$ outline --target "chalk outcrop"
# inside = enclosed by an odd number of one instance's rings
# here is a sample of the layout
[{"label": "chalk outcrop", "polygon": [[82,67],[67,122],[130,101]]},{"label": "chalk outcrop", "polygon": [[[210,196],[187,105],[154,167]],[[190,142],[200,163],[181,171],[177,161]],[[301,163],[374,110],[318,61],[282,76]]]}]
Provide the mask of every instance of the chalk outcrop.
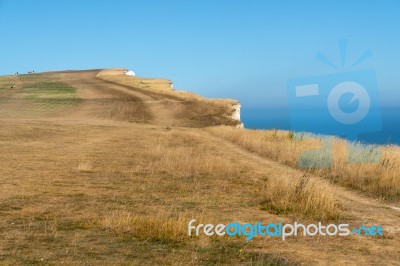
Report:
[{"label": "chalk outcrop", "polygon": [[[112,69],[103,69],[97,75],[98,78],[138,89],[140,94],[145,94],[146,101],[150,109],[156,109],[155,106],[166,113],[170,113],[170,119],[165,122],[178,126],[201,127],[220,125],[225,125],[234,126],[239,128],[243,128],[240,111],[242,105],[237,100],[229,99],[209,99],[188,91],[181,91],[175,90],[171,80],[159,78],[144,78],[136,76],[132,70],[121,68],[116,68]],[[154,117],[162,118],[158,111],[154,111]]]},{"label": "chalk outcrop", "polygon": [[245,127],[244,126],[244,125],[241,121],[240,112],[241,108],[241,104],[239,103],[237,103],[237,104],[233,106],[234,110],[233,114],[232,115],[232,119],[236,120],[237,121],[241,123],[236,126],[236,127],[241,128]]},{"label": "chalk outcrop", "polygon": [[131,76],[135,77],[136,75],[134,71],[130,70],[129,70],[125,72],[125,75],[130,76]]}]

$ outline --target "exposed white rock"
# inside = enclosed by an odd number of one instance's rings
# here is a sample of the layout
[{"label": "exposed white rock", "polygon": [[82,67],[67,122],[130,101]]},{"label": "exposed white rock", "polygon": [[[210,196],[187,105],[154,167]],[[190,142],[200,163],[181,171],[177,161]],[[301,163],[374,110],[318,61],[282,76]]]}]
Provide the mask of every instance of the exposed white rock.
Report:
[{"label": "exposed white rock", "polygon": [[240,111],[241,105],[239,104],[241,103],[237,104],[233,106],[234,110],[233,115],[232,113],[232,118],[236,120],[240,121]]},{"label": "exposed white rock", "polygon": [[241,104],[239,103],[235,105],[233,105],[234,111],[232,115],[232,118],[237,121],[241,123],[236,126],[236,127],[240,128],[244,128],[244,126],[240,119],[240,114]]},{"label": "exposed white rock", "polygon": [[125,72],[125,75],[130,76],[134,76],[132,77],[136,76],[134,71],[130,70],[129,70]]}]

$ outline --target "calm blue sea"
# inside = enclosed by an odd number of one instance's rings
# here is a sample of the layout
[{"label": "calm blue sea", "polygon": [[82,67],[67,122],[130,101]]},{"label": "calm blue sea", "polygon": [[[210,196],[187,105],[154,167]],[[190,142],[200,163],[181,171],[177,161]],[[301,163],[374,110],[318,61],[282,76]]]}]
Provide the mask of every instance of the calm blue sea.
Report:
[{"label": "calm blue sea", "polygon": [[[259,108],[257,109],[247,108],[243,106],[241,112],[241,119],[244,124],[245,128],[258,129],[275,129],[292,130],[289,110],[285,109],[273,109]],[[377,132],[371,132],[357,135],[357,140],[370,144],[393,144],[400,145],[400,107],[382,108],[381,110],[382,130]],[[315,129],[312,133],[327,134],[322,129],[320,132]],[[315,123],[321,124],[321,130],[325,121],[315,120]],[[346,137],[345,135],[340,137]]]}]

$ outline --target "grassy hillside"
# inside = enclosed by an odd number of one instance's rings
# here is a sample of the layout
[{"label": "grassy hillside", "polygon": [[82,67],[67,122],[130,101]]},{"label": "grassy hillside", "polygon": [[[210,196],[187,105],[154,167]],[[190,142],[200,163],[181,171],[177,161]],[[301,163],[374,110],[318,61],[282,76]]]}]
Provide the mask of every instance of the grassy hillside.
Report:
[{"label": "grassy hillside", "polygon": [[[327,136],[314,136],[304,133],[294,134],[290,132],[271,130],[240,130],[230,127],[216,127],[208,129],[209,131],[234,143],[245,149],[255,153],[263,157],[271,159],[295,168],[302,168],[305,172],[318,175],[346,187],[364,192],[369,195],[375,197],[382,198],[390,202],[400,203],[400,148],[396,146],[380,146],[368,145],[357,143],[349,143],[343,139],[335,138],[331,139]],[[352,163],[347,160],[350,153],[364,163]],[[299,157],[308,162],[310,167],[303,167],[299,166]],[[329,168],[323,167],[317,167],[325,164],[328,160],[332,160],[332,164]],[[311,150],[320,151],[319,153],[305,153]],[[323,142],[329,140],[329,145],[323,147]],[[318,166],[313,169],[312,166]]]},{"label": "grassy hillside", "polygon": [[238,104],[237,100],[225,99],[207,99],[190,92],[180,91],[175,91],[171,86],[172,82],[164,79],[145,79],[124,75],[126,69],[107,69],[99,72],[96,77],[105,81],[111,84],[116,84],[121,85],[129,89],[134,88],[138,91],[144,92],[145,94],[150,96],[149,101],[160,100],[163,105],[161,109],[156,109],[158,113],[163,113],[164,117],[167,109],[170,115],[176,118],[169,122],[175,126],[204,127],[218,125],[228,125],[235,126],[239,124],[237,120],[231,119],[234,110],[234,106]]},{"label": "grassy hillside", "polygon": [[[234,128],[238,122],[230,118],[236,100],[208,100],[189,93],[175,92],[169,88],[169,81],[135,78],[123,75],[123,70],[93,70],[89,71],[71,71],[0,77],[0,211],[0,263],[6,265],[38,264],[43,265],[265,265],[333,264],[396,265],[400,260],[398,187],[397,148],[386,148],[380,165],[347,166],[338,156],[334,168],[317,171],[307,171],[296,168],[296,157],[301,150],[320,145],[313,142],[296,142],[289,133],[274,131],[253,131]],[[187,231],[191,218],[203,223],[258,222],[348,223],[352,226],[380,224],[384,229],[384,236],[372,237],[351,235],[347,237],[292,237],[284,241],[274,237],[257,237],[247,242],[244,237],[189,237]]]}]

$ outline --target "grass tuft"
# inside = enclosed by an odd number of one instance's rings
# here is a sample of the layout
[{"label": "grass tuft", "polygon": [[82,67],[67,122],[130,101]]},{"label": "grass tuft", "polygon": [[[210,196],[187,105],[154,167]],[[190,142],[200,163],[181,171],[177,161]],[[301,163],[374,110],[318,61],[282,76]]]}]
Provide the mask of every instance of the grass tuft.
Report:
[{"label": "grass tuft", "polygon": [[182,242],[188,238],[187,231],[187,219],[180,218],[174,219],[163,213],[156,216],[138,216],[126,211],[118,211],[112,213],[108,216],[104,217],[101,223],[103,228],[113,231],[118,236],[122,238],[135,238],[144,241],[148,241],[164,243],[177,243]]}]

